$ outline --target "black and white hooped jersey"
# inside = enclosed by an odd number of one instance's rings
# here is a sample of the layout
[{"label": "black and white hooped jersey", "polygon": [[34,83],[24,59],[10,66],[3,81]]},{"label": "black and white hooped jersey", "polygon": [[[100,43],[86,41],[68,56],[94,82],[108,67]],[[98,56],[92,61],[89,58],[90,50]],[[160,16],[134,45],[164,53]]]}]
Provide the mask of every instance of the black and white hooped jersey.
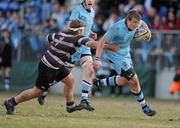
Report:
[{"label": "black and white hooped jersey", "polygon": [[47,36],[47,39],[50,44],[50,46],[48,50],[45,53],[41,59],[43,63],[49,67],[54,69],[58,69],[63,65],[69,67],[73,66],[72,65],[69,60],[71,55],[76,52],[76,49],[82,45],[87,45],[87,43],[90,39],[87,37],[80,35],[73,35],[61,32],[59,33],[54,33]]}]

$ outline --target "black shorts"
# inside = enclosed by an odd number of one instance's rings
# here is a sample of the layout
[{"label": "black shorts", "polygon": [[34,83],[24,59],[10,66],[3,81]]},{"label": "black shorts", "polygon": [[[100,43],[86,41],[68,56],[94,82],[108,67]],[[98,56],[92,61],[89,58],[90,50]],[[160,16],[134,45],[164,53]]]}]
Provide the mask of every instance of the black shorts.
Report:
[{"label": "black shorts", "polygon": [[46,91],[48,90],[50,86],[52,86],[53,81],[56,80],[58,82],[60,81],[69,75],[70,71],[64,66],[63,66],[59,69],[58,70],[50,68],[47,66],[41,61],[40,60],[38,67],[38,76],[36,82],[35,81],[35,86],[40,89]]},{"label": "black shorts", "polygon": [[6,68],[7,67],[12,67],[12,62],[11,57],[6,56],[8,57],[6,57],[0,56],[2,60],[0,63],[0,69],[2,67]]}]

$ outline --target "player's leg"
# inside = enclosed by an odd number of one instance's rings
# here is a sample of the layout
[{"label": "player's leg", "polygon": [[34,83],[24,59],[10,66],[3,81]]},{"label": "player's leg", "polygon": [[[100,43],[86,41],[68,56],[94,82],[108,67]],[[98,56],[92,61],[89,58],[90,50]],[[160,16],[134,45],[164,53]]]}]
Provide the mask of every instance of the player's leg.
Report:
[{"label": "player's leg", "polygon": [[73,69],[71,68],[62,67],[59,71],[57,76],[56,79],[57,82],[62,81],[64,84],[64,94],[66,102],[66,108],[67,112],[71,113],[78,110],[81,110],[74,100],[74,80],[75,82],[73,75],[69,72]]},{"label": "player's leg", "polygon": [[93,111],[94,109],[90,104],[88,100],[89,94],[90,89],[91,91],[92,83],[92,77],[94,70],[92,64],[92,58],[90,48],[85,46],[81,46],[76,53],[72,55],[72,62],[75,62],[80,60],[80,63],[83,69],[83,79],[81,83],[82,90],[81,99],[81,103],[79,105],[83,108],[81,109],[85,109],[89,111]]},{"label": "player's leg", "polygon": [[4,86],[6,90],[9,90],[10,88],[10,75],[11,67],[7,66],[9,67],[4,67]]},{"label": "player's leg", "polygon": [[126,70],[126,71],[122,69],[121,76],[119,80],[118,81],[119,83],[122,79],[126,79],[128,84],[130,85],[131,91],[133,95],[134,95],[136,99],[139,103],[144,113],[148,116],[154,116],[156,113],[156,111],[150,108],[148,104],[146,103],[143,92],[141,89],[139,81],[137,75],[132,67],[130,69]]},{"label": "player's leg", "polygon": [[38,96],[38,95],[43,91],[35,86],[33,88],[25,90],[16,96],[9,99],[5,101],[4,102],[5,108],[6,106],[7,114],[13,114],[15,107],[17,104],[27,101]]},{"label": "player's leg", "polygon": [[45,65],[41,62],[39,63],[38,72],[38,76],[34,87],[33,88],[22,91],[21,93],[16,96],[9,99],[4,102],[5,108],[6,106],[7,114],[12,114],[16,105],[23,102],[27,101],[38,96],[42,93],[43,90],[47,90],[48,89],[50,84],[52,83],[56,76],[56,70],[50,68]]},{"label": "player's leg", "polygon": [[74,100],[74,78],[72,74],[70,72],[67,77],[66,77],[61,81],[65,84],[64,87],[64,94],[66,102],[66,108],[67,112],[71,113],[82,109],[76,104],[76,102]]},{"label": "player's leg", "polygon": [[[103,79],[96,79],[98,78],[93,79],[93,83],[92,90],[91,89],[92,96],[94,96],[96,92],[97,91],[101,91],[104,86],[118,86],[117,79],[119,76],[117,75],[113,75],[115,76],[111,76]],[[122,84],[121,85],[124,83],[125,85],[126,81],[122,80],[124,81],[121,81]]]},{"label": "player's leg", "polygon": [[48,90],[47,91],[43,91],[38,97],[37,99],[39,104],[42,105],[44,105],[45,98],[47,97],[49,93]]},{"label": "player's leg", "polygon": [[121,58],[123,59],[118,59],[122,61],[117,62],[119,61],[114,61],[113,65],[116,70],[120,75],[116,76],[109,77],[101,80],[96,80],[93,85],[97,88],[99,87],[108,86],[119,86],[127,84],[129,84],[133,95],[134,95],[136,99],[139,103],[140,104],[143,111],[146,115],[151,116],[153,116],[157,113],[149,107],[146,103],[144,98],[143,91],[141,89],[139,81],[137,76],[133,68],[132,69],[132,64],[131,59],[125,59]]},{"label": "player's leg", "polygon": [[80,59],[80,63],[83,69],[83,79],[81,83],[82,90],[81,97],[81,101],[80,105],[81,105],[83,109],[85,109],[89,111],[93,111],[94,109],[90,104],[88,100],[89,96],[89,93],[91,89],[92,85],[92,78],[94,71],[92,63],[93,62],[92,57],[93,56],[85,55],[87,56],[82,56],[81,61]]}]

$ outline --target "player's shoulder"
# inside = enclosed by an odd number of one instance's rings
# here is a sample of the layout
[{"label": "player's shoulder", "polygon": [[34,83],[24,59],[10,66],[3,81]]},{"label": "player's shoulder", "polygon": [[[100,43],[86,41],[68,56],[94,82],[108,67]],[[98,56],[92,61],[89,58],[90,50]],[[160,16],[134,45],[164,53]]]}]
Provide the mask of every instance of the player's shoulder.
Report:
[{"label": "player's shoulder", "polygon": [[81,4],[77,5],[77,6],[73,8],[73,11],[79,11],[83,9],[82,4]]},{"label": "player's shoulder", "polygon": [[112,28],[115,29],[119,29],[123,26],[124,22],[124,20],[117,20],[119,21],[115,22]]}]

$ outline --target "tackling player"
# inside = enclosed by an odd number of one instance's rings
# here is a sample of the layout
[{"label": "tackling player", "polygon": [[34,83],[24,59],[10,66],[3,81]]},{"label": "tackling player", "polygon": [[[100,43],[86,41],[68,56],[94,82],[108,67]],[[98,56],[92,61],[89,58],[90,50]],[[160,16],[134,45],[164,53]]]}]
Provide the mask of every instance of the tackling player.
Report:
[{"label": "tackling player", "polygon": [[30,89],[25,90],[16,96],[4,101],[4,105],[7,111],[7,114],[13,114],[16,105],[34,98],[38,96],[44,91],[48,90],[48,88],[53,85],[52,84],[54,80],[63,82],[67,85],[68,84],[73,86],[70,86],[69,85],[69,89],[68,96],[66,93],[66,106],[67,112],[71,112],[82,109],[74,102],[73,95],[73,87],[74,80],[68,68],[72,66],[72,65],[69,61],[70,56],[74,53],[76,52],[76,48],[81,46],[82,45],[86,45],[93,48],[98,44],[93,40],[89,38],[82,35],[84,31],[85,25],[82,20],[71,20],[69,24],[67,31],[65,31],[58,33],[54,33],[47,36],[47,39],[50,44],[49,49],[44,53],[38,66],[38,76],[35,83],[34,87]]},{"label": "tackling player", "polygon": [[[83,46],[80,47],[76,53],[72,55],[72,62],[80,61],[80,65],[82,66],[83,70],[83,79],[81,83],[82,91],[81,98],[81,102],[80,104],[84,109],[92,111],[91,110],[93,109],[94,111],[94,109],[90,104],[88,100],[88,94],[91,89],[92,85],[92,76],[94,72],[93,65],[92,66],[93,61],[90,49],[89,47],[83,45]],[[95,0],[83,0],[82,4],[81,4],[73,9],[70,17],[70,21],[75,19],[79,19],[83,21],[84,22],[86,26],[83,34],[84,36],[92,38],[95,40],[97,39],[97,34],[92,32],[91,29],[95,15],[95,11],[94,11],[93,7],[95,3]],[[38,100],[41,105],[45,104],[44,103],[44,100],[47,95],[47,92],[45,92],[40,96],[39,95]],[[118,47],[115,45],[106,45],[104,48],[112,50],[117,50]]]}]

